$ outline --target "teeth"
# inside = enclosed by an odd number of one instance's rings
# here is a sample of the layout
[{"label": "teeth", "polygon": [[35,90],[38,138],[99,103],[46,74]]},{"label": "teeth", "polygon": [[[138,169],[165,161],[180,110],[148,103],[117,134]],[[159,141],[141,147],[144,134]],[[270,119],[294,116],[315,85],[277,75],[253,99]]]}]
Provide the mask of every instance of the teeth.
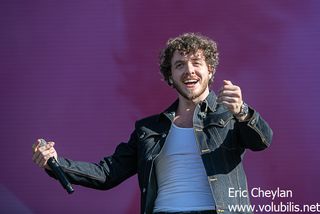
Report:
[{"label": "teeth", "polygon": [[187,84],[188,83],[195,83],[199,80],[187,80],[183,82]]}]

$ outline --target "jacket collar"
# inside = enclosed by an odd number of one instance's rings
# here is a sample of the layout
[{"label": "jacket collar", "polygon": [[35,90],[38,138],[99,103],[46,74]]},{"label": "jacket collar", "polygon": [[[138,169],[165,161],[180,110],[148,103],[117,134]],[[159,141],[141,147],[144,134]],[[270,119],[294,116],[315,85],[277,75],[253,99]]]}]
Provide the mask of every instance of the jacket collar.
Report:
[{"label": "jacket collar", "polygon": [[[206,112],[209,110],[213,113],[216,109],[217,103],[217,98],[216,94],[212,91],[211,90],[206,98],[206,99],[199,103],[198,105],[200,105],[200,110]],[[170,120],[171,121],[173,120],[175,116],[175,112],[177,108],[179,103],[179,99],[176,99],[167,109],[160,114],[160,118],[158,119],[163,119],[165,118]]]},{"label": "jacket collar", "polygon": [[217,98],[216,94],[212,91],[210,91],[208,96],[206,98],[200,105],[204,105],[202,104],[205,103],[206,107],[212,112],[216,111],[217,102]]}]

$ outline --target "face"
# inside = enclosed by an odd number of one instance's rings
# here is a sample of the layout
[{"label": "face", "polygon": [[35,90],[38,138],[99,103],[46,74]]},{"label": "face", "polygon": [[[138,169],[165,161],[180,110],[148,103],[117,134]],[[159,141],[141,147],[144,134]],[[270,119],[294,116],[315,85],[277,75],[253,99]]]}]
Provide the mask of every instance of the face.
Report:
[{"label": "face", "polygon": [[188,100],[193,101],[200,101],[205,99],[209,93],[209,81],[213,74],[212,73],[206,63],[204,55],[202,50],[198,50],[195,54],[191,54],[183,55],[178,51],[174,52],[171,62],[171,71],[172,75],[171,78],[174,86],[179,93],[179,95]]}]

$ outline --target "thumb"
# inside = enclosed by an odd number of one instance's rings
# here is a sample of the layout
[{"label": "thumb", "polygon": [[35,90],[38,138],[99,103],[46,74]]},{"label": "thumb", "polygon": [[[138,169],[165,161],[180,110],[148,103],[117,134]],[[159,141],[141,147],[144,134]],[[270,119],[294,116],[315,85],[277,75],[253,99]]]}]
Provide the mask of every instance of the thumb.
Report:
[{"label": "thumb", "polygon": [[52,147],[55,145],[55,142],[50,141],[50,142],[47,143]]},{"label": "thumb", "polygon": [[38,140],[32,145],[32,149],[33,149],[37,150],[40,145],[41,142],[40,139],[36,139]]},{"label": "thumb", "polygon": [[223,80],[225,86],[226,85],[233,85],[231,81],[229,80]]}]

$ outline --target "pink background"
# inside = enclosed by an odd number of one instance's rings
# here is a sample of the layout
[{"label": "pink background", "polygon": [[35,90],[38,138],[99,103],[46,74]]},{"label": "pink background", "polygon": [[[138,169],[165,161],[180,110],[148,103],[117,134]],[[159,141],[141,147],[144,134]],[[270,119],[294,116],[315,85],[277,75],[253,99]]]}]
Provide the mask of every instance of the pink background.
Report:
[{"label": "pink background", "polygon": [[[40,169],[35,166],[31,159],[31,145],[39,137],[55,141],[58,154],[72,159],[95,162],[112,153],[117,144],[128,139],[135,120],[164,110],[176,97],[176,93],[161,80],[158,65],[158,54],[168,38],[176,36],[184,32],[199,32],[216,40],[220,50],[220,62],[212,90],[219,90],[223,79],[228,79],[242,88],[244,99],[263,115],[274,131],[273,145],[267,150],[258,153],[248,152],[244,162],[250,187],[274,190],[278,187],[293,191],[293,198],[276,199],[275,203],[292,201],[296,204],[319,203],[320,153],[318,130],[319,113],[320,23],[320,1],[107,1],[23,1],[1,0],[0,5],[0,119],[1,145],[0,164],[0,213],[139,213],[139,192],[136,175],[110,191],[99,191],[76,186],[74,195],[67,195],[58,182],[50,178]],[[252,198],[253,204],[267,204],[271,202],[271,198]]]}]

